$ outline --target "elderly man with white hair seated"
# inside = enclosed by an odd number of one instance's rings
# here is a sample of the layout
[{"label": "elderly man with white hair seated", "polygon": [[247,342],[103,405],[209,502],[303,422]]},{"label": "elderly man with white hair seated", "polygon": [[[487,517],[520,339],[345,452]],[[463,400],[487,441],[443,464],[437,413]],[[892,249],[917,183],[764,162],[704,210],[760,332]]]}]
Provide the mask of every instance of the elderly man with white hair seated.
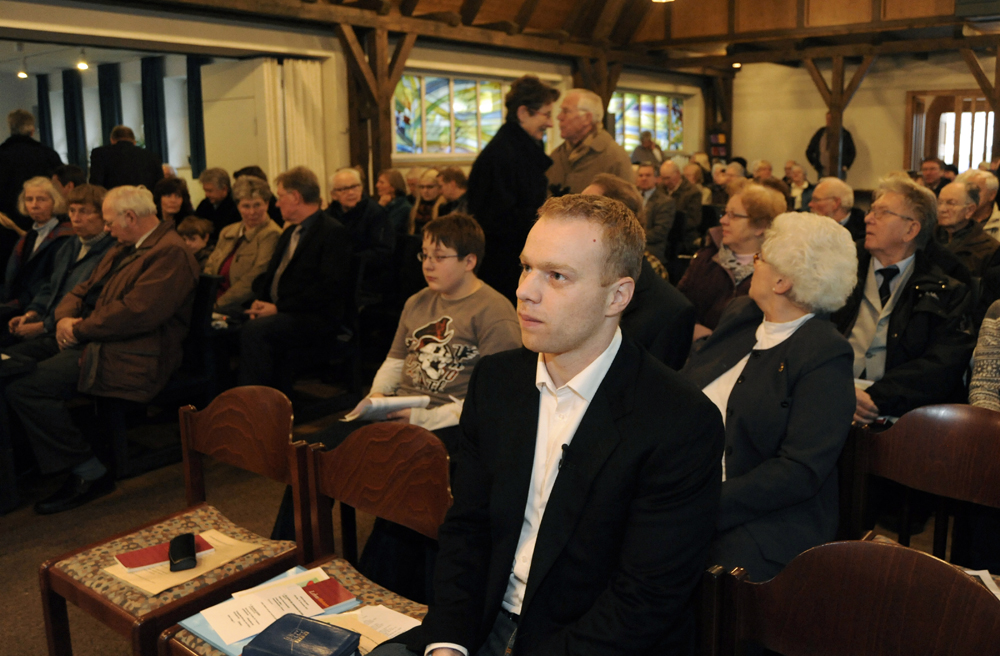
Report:
[{"label": "elderly man with white hair seated", "polygon": [[979,200],[975,211],[972,216],[972,220],[983,225],[983,231],[995,239],[1000,240],[1000,212],[995,203],[1000,183],[996,175],[990,171],[986,171],[975,169],[970,169],[956,178],[955,182],[971,182],[979,188]]},{"label": "elderly man with white hair seated", "polygon": [[807,205],[811,212],[834,219],[848,230],[855,241],[865,237],[865,212],[858,208],[854,208],[854,193],[852,188],[845,182],[835,177],[825,177],[820,179],[812,191],[811,197]]},{"label": "elderly man with white hair seated", "polygon": [[636,178],[629,156],[603,128],[604,104],[598,95],[586,89],[572,89],[564,95],[557,119],[563,142],[550,155],[554,162],[547,172],[549,183],[561,195],[565,193],[581,193],[598,173],[610,173],[634,184]]},{"label": "elderly man with white hair seated", "polygon": [[80,392],[144,403],[150,401],[163,388],[182,361],[181,342],[187,334],[199,267],[170,221],[159,221],[151,192],[142,187],[120,186],[108,192],[102,208],[106,229],[119,243],[109,251],[86,280],[65,295],[55,310],[56,334],[51,356],[39,362],[36,371],[6,386],[5,397],[22,422],[42,474],[70,471],[62,487],[34,507],[40,515],[69,510],[114,490],[114,475],[94,456],[90,445],[71,418],[65,402]]},{"label": "elderly man with white hair seated", "polygon": [[395,245],[395,233],[390,223],[385,209],[373,198],[364,194],[362,178],[358,170],[354,168],[343,168],[336,171],[331,178],[331,202],[326,213],[341,222],[351,235],[355,254],[368,253],[389,257],[393,252]]}]

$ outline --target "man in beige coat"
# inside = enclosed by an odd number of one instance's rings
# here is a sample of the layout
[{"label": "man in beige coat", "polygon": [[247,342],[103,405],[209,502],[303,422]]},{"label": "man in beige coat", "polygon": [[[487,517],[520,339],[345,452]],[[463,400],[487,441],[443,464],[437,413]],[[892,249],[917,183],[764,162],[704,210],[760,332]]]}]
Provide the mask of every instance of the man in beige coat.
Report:
[{"label": "man in beige coat", "polygon": [[149,402],[165,385],[182,360],[181,342],[187,333],[199,268],[171,223],[158,221],[151,193],[146,188],[125,186],[110,190],[102,207],[106,229],[118,242],[99,263],[90,278],[70,291],[55,309],[56,333],[53,357],[40,361],[35,372],[6,386],[6,399],[21,418],[42,474],[71,470],[67,480],[54,494],[35,505],[36,512],[44,515],[74,508],[114,490],[114,475],[95,457],[87,440],[73,422],[64,402],[80,392],[141,402]]},{"label": "man in beige coat", "polygon": [[553,164],[546,173],[555,196],[567,193],[581,193],[598,173],[609,173],[635,184],[636,177],[627,153],[602,126],[604,115],[603,102],[597,94],[585,89],[572,89],[564,95],[558,118],[560,133],[564,142],[551,153]]}]

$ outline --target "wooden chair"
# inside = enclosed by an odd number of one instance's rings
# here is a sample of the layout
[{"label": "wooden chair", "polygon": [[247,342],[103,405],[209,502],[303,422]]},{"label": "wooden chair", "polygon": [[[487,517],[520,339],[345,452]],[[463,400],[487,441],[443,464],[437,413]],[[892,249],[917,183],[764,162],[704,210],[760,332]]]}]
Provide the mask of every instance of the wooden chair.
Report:
[{"label": "wooden chair", "polygon": [[[309,499],[299,504],[303,512],[310,508],[318,559],[307,566],[321,568],[351,591],[365,605],[381,604],[417,619],[423,618],[427,608],[385,589],[362,576],[346,559],[331,556],[334,552],[332,512],[334,500],[374,515],[403,525],[434,539],[451,501],[448,479],[448,456],[443,444],[431,433],[416,426],[393,423],[379,423],[364,427],[354,432],[336,449],[324,451],[319,443],[308,446]],[[164,632],[160,639],[159,652],[160,656],[225,656],[223,654],[181,627],[176,626]],[[353,509],[346,517],[353,529]],[[297,520],[297,526],[306,524],[305,520]]]},{"label": "wooden chair", "polygon": [[778,576],[765,583],[749,583],[745,571],[738,567],[725,577],[723,611],[719,653],[725,655],[746,654],[748,642],[787,656],[878,656],[889,654],[917,654],[933,656],[995,653],[1000,640],[1000,601],[977,581],[959,569],[922,552],[892,544],[863,541],[829,543],[806,551],[794,559]]},{"label": "wooden chair", "polygon": [[[228,598],[234,590],[252,587],[300,563],[311,539],[310,532],[297,524],[298,544],[265,539],[230,522],[206,502],[202,460],[205,455],[293,486],[306,487],[305,444],[290,445],[293,412],[289,400],[278,391],[264,387],[241,387],[225,392],[200,413],[190,406],[179,409],[187,504],[186,510],[44,562],[39,571],[46,632],[50,656],[72,655],[66,601],[71,602],[131,640],[133,654],[155,654],[158,634],[178,621]],[[186,583],[151,596],[102,570],[115,563],[113,555],[164,542],[183,532],[202,532],[212,528],[239,540],[260,545],[258,549]],[[298,508],[298,513],[309,513],[307,508]]]},{"label": "wooden chair", "polygon": [[[856,466],[862,473],[854,482],[851,537],[859,537],[861,532],[869,527],[861,517],[867,495],[868,475],[880,476],[910,488],[953,500],[1000,508],[1000,413],[990,410],[962,404],[947,404],[923,407],[905,414],[888,430],[881,432],[863,431],[857,442]],[[936,514],[933,554],[942,559],[946,551],[949,509],[947,503],[941,503]],[[899,540],[905,546],[909,544],[909,503],[904,503]]]}]

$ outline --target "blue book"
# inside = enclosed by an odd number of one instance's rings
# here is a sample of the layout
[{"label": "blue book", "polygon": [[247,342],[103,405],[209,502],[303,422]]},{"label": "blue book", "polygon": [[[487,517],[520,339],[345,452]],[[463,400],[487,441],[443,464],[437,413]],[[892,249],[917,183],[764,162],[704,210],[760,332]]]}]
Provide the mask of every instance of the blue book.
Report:
[{"label": "blue book", "polygon": [[253,639],[244,650],[244,656],[354,656],[357,652],[361,637],[358,633],[311,619],[300,615],[289,614],[279,618]]},{"label": "blue book", "polygon": [[[200,612],[179,622],[177,623],[190,632],[229,656],[241,656],[244,648],[255,636],[227,645]],[[321,616],[337,614],[351,610],[361,604],[356,598],[325,609]],[[261,584],[266,585],[307,571],[305,567],[298,566]]]}]

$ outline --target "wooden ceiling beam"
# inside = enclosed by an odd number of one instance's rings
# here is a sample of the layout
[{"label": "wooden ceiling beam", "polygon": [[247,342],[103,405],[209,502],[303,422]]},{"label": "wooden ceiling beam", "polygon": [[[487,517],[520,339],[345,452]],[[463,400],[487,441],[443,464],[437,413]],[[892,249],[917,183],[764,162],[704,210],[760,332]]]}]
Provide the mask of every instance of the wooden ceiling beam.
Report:
[{"label": "wooden ceiling beam", "polygon": [[858,44],[796,49],[792,48],[754,52],[745,52],[733,55],[719,56],[703,56],[669,59],[663,63],[664,67],[672,69],[683,69],[691,67],[700,67],[731,68],[733,63],[751,63],[793,61],[831,58],[835,56],[850,57],[860,57],[927,52],[994,47],[1000,39],[996,34],[959,38],[926,39],[895,41],[879,44]]},{"label": "wooden ceiling beam", "polygon": [[401,15],[406,16],[412,16],[418,4],[419,0],[401,0],[399,7]]},{"label": "wooden ceiling beam", "polygon": [[850,103],[861,84],[869,72],[872,66],[877,59],[877,55],[869,55],[864,57],[861,63],[855,71],[850,82],[844,92],[843,97],[843,104],[845,108]]},{"label": "wooden ceiling beam", "polygon": [[461,22],[465,25],[472,25],[474,22],[476,17],[484,4],[485,0],[464,0],[460,10]]},{"label": "wooden ceiling beam", "polygon": [[626,44],[630,43],[641,26],[652,6],[650,0],[628,0],[611,33],[611,41],[618,44]]},{"label": "wooden ceiling beam", "polygon": [[355,65],[350,67],[366,87],[372,98],[377,101],[380,95],[380,91],[376,76],[366,57],[364,50],[352,26],[348,24],[340,24],[338,28],[338,34],[350,55],[349,59]]},{"label": "wooden ceiling beam", "polygon": [[809,58],[802,61],[804,63],[825,104],[828,108],[831,104],[832,98],[831,90],[822,74],[818,69],[813,59]]},{"label": "wooden ceiling beam", "polygon": [[933,17],[929,18],[883,21],[879,20],[870,22],[838,26],[831,26],[797,29],[784,29],[749,32],[732,32],[724,34],[642,42],[634,45],[648,51],[691,46],[707,46],[717,44],[729,44],[793,39],[799,40],[811,37],[821,38],[826,37],[851,36],[937,27],[960,27],[966,24],[964,20],[951,17]]},{"label": "wooden ceiling beam", "polygon": [[606,0],[597,19],[596,23],[593,27],[590,39],[593,41],[603,42],[608,41],[614,29],[626,6],[626,0]]},{"label": "wooden ceiling beam", "polygon": [[518,25],[522,31],[527,27],[532,17],[540,2],[540,0],[524,0],[514,21]]}]

